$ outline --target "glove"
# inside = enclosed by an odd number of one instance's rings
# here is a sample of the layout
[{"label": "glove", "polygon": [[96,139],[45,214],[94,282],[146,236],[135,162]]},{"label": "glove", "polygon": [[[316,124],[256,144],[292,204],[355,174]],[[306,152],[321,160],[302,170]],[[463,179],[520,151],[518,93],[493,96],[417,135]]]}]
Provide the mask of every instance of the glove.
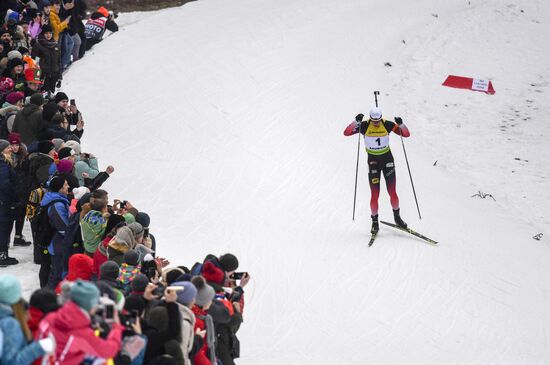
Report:
[{"label": "glove", "polygon": [[395,123],[399,126],[401,126],[403,123],[402,118],[400,117],[395,117]]},{"label": "glove", "polygon": [[52,335],[50,334],[51,335],[47,338],[42,339],[37,342],[46,354],[53,354],[55,350],[56,346],[56,343]]},{"label": "glove", "polygon": [[363,119],[364,115],[362,114],[358,114],[355,118],[355,120],[359,123],[361,123]]}]

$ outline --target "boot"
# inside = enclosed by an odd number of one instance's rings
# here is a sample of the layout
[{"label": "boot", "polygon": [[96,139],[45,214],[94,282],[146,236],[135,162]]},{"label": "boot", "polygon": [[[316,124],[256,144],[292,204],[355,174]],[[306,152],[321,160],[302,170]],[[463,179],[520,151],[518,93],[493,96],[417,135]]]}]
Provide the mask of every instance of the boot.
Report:
[{"label": "boot", "polygon": [[376,215],[371,215],[372,222],[371,233],[372,234],[376,234],[379,230],[378,214]]},{"label": "boot", "polygon": [[5,266],[3,267],[10,265],[15,265],[19,263],[17,259],[9,257],[7,251],[2,251],[4,252],[0,252],[0,266]]},{"label": "boot", "polygon": [[20,236],[16,235],[14,237],[14,246],[22,246],[24,247],[29,246],[33,243],[31,242],[26,240],[25,236],[23,235]]},{"label": "boot", "polygon": [[400,209],[395,209],[397,210],[393,210],[395,224],[402,228],[406,229],[407,228],[407,224],[404,222],[400,216]]}]

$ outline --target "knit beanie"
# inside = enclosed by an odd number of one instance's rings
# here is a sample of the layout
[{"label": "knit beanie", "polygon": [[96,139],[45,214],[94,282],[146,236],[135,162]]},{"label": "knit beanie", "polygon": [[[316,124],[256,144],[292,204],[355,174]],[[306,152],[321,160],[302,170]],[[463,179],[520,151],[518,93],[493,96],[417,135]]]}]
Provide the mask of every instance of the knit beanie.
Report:
[{"label": "knit beanie", "polygon": [[123,215],[124,219],[125,219],[126,223],[130,224],[135,222],[135,217],[131,213],[127,213]]},{"label": "knit beanie", "polygon": [[30,103],[35,105],[38,106],[42,106],[44,103],[44,98],[42,94],[40,93],[34,93],[30,98]]},{"label": "knit beanie", "polygon": [[93,284],[87,281],[77,280],[71,287],[70,295],[72,301],[76,303],[81,308],[89,312],[93,307],[97,305],[99,301],[100,293],[99,289]]},{"label": "knit beanie", "polygon": [[13,275],[9,274],[0,275],[0,302],[10,305],[17,303],[21,298],[21,285],[18,278]]},{"label": "knit beanie", "polygon": [[58,152],[58,156],[60,160],[67,158],[75,154],[73,150],[69,147],[62,147]]},{"label": "knit beanie", "polygon": [[73,161],[65,159],[66,160],[61,160],[57,165],[57,171],[62,174],[65,173],[71,173],[73,168]]},{"label": "knit beanie", "polygon": [[128,223],[128,228],[130,228],[131,229],[134,236],[136,238],[143,234],[144,230],[142,225],[140,223],[134,222],[129,224]]},{"label": "knit beanie", "polygon": [[8,52],[7,56],[8,60],[9,61],[16,58],[21,59],[22,59],[23,56],[22,55],[18,50],[11,50],[13,51]]},{"label": "knit beanie", "polygon": [[138,252],[134,250],[128,250],[123,256],[123,262],[127,264],[132,266],[136,266],[138,265],[140,260],[138,259],[140,258]]},{"label": "knit beanie", "polygon": [[125,310],[130,311],[134,310],[138,312],[140,316],[145,310],[147,305],[147,304],[146,300],[141,296],[135,295],[131,295],[126,298],[125,302],[124,307]]},{"label": "knit beanie", "polygon": [[[75,199],[80,200],[85,194],[89,194],[90,192],[89,188],[83,186],[81,187],[73,188],[72,191],[73,195]],[[61,162],[69,162],[73,163],[69,160],[65,160],[60,162],[61,165]]]},{"label": "knit beanie", "polygon": [[43,106],[43,112],[42,116],[44,120],[49,121],[51,121],[54,115],[59,112],[59,106],[53,102],[49,102]]},{"label": "knit beanie", "polygon": [[81,145],[77,141],[69,140],[65,142],[65,146],[70,148],[74,151],[76,155],[80,155],[81,153]]},{"label": "knit beanie", "polygon": [[208,305],[213,300],[215,296],[215,292],[213,288],[204,281],[204,278],[198,276],[193,278],[191,282],[194,284],[197,290],[196,298],[196,305],[200,307],[204,307]]},{"label": "knit beanie", "polygon": [[136,246],[136,243],[134,238],[133,233],[128,227],[124,226],[119,229],[114,237],[114,239],[117,243],[122,244],[123,244],[129,248],[132,249]]},{"label": "knit beanie", "polygon": [[38,152],[45,154],[49,154],[50,151],[54,149],[54,145],[51,141],[43,140],[45,141],[40,141],[38,144]]},{"label": "knit beanie", "polygon": [[11,70],[17,66],[24,66],[24,63],[21,58],[15,58],[15,57],[8,61],[7,65],[7,69]]},{"label": "knit beanie", "polygon": [[49,33],[53,33],[53,29],[52,26],[47,24],[47,25],[42,26],[41,30],[41,34]]},{"label": "knit beanie", "polygon": [[0,153],[2,153],[6,148],[11,146],[10,142],[6,140],[2,139],[0,139]]},{"label": "knit beanie", "polygon": [[11,132],[13,133],[9,133],[8,138],[8,142],[9,140],[10,144],[21,144],[21,139],[20,134],[16,132]]},{"label": "knit beanie", "polygon": [[57,302],[57,296],[55,292],[49,289],[39,289],[34,291],[30,298],[29,305],[40,310],[45,314],[52,312],[58,309],[59,305]]},{"label": "knit beanie", "polygon": [[57,152],[63,148],[64,148],[64,140],[60,138],[55,138],[50,141],[53,143],[55,151]]},{"label": "knit beanie", "polygon": [[102,280],[107,280],[116,281],[119,275],[120,270],[119,266],[116,262],[112,261],[105,261],[100,267],[100,272],[99,279]]},{"label": "knit beanie", "polygon": [[111,214],[108,219],[107,224],[105,230],[105,236],[109,234],[113,229],[114,228],[122,222],[125,222],[123,217],[121,215],[115,214]]},{"label": "knit beanie", "polygon": [[11,92],[5,97],[5,101],[10,104],[13,105],[14,105],[25,97],[23,92]]},{"label": "knit beanie", "polygon": [[66,93],[62,92],[57,92],[55,96],[54,101],[56,104],[63,100],[67,100],[68,101],[69,99]]},{"label": "knit beanie", "polygon": [[221,266],[223,270],[227,272],[234,271],[238,268],[239,264],[238,260],[235,255],[228,253],[223,255],[219,258],[220,267]]},{"label": "knit beanie", "polygon": [[66,181],[66,180],[64,177],[60,176],[56,176],[52,178],[49,183],[49,190],[53,192],[59,192],[63,187]]},{"label": "knit beanie", "polygon": [[137,274],[131,282],[130,285],[132,292],[140,293],[144,292],[147,285],[148,285],[149,281],[148,277],[146,275],[139,273],[141,274]]},{"label": "knit beanie", "polygon": [[169,285],[177,281],[183,281],[178,279],[183,275],[184,275],[184,271],[179,268],[175,267],[176,268],[170,268],[164,271],[163,274],[165,282]]},{"label": "knit beanie", "polygon": [[185,290],[181,291],[177,291],[177,302],[183,305],[187,306],[196,298],[197,294],[197,290],[194,285],[190,282],[179,281],[174,283],[171,286],[181,287]]},{"label": "knit beanie", "polygon": [[138,212],[137,216],[136,217],[136,221],[141,224],[144,228],[148,228],[150,224],[150,218],[148,214],[144,212]]}]

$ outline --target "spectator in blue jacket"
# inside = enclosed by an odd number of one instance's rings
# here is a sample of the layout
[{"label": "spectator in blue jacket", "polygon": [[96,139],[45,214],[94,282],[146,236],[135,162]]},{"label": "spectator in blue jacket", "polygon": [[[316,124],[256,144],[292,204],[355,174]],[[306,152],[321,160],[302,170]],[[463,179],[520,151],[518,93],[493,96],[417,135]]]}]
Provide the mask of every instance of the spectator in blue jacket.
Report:
[{"label": "spectator in blue jacket", "polygon": [[64,177],[60,176],[54,176],[49,183],[49,190],[44,196],[41,202],[41,206],[45,206],[55,201],[48,209],[49,223],[56,231],[48,248],[51,258],[51,262],[47,288],[55,290],[62,277],[64,254],[66,250],[64,246],[64,240],[65,232],[68,226],[69,220],[69,207],[70,203],[67,197],[69,185]]},{"label": "spectator in blue jacket", "polygon": [[25,319],[25,311],[23,302],[21,300],[21,285],[18,279],[14,275],[7,274],[5,275],[0,275],[0,331],[3,335],[1,344],[0,361],[1,364],[19,365],[30,365],[36,360],[48,353],[52,353],[55,349],[55,341],[51,338],[47,338],[37,341],[32,341],[32,336]]},{"label": "spectator in blue jacket", "polygon": [[13,167],[13,162],[11,154],[12,150],[10,143],[5,140],[0,140],[0,266],[14,265],[18,264],[18,260],[8,256],[8,251],[13,224],[17,217],[18,208],[20,204],[17,189],[18,182],[17,175]]}]

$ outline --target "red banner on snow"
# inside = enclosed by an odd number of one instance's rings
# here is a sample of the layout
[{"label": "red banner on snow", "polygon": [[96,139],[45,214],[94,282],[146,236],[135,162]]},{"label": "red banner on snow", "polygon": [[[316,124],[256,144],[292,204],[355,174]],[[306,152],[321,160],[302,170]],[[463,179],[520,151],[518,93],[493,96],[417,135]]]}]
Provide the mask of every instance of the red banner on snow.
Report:
[{"label": "red banner on snow", "polygon": [[464,89],[483,92],[492,95],[496,93],[494,89],[491,81],[479,79],[470,78],[458,76],[449,75],[445,81],[442,85],[449,87]]}]

